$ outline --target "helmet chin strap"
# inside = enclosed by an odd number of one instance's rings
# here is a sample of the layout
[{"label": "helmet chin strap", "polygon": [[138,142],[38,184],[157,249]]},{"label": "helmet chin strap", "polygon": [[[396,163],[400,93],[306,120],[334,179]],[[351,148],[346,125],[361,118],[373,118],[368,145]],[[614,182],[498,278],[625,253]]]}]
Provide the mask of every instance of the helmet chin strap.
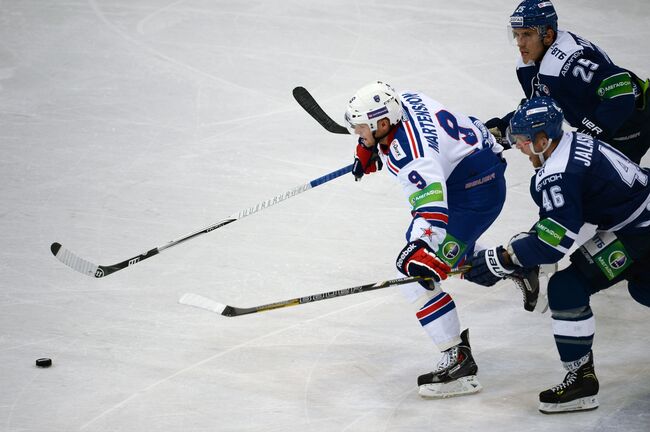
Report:
[{"label": "helmet chin strap", "polygon": [[538,156],[542,164],[544,164],[546,159],[545,160],[544,154],[548,149],[551,145],[552,141],[552,139],[548,138],[547,143],[547,144],[542,150],[538,152],[534,150],[534,143],[531,141],[529,144],[529,148],[532,154]]}]

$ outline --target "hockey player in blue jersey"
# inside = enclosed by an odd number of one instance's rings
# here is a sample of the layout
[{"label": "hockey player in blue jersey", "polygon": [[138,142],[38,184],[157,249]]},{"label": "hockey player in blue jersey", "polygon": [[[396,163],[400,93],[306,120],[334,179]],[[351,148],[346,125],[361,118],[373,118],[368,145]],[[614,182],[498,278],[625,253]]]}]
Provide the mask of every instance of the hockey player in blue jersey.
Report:
[{"label": "hockey player in blue jersey", "polygon": [[[411,207],[412,220],[406,231],[406,245],[398,255],[396,263],[398,270],[406,275],[432,278],[438,282],[446,278],[451,267],[456,267],[473,251],[476,240],[498,217],[505,199],[505,162],[501,157],[502,148],[479,120],[459,113],[453,113],[438,102],[419,92],[405,91],[398,93],[390,86],[382,82],[373,82],[359,90],[349,102],[345,117],[351,132],[359,136],[353,173],[357,180],[384,165],[401,185]],[[408,300],[416,305],[416,315],[421,325],[442,353],[442,358],[433,372],[418,377],[419,394],[424,397],[439,398],[478,392],[482,388],[476,376],[477,367],[471,353],[467,330],[462,332],[455,304],[450,294],[443,291],[440,285],[422,282],[401,286]],[[535,270],[525,273],[512,274],[513,279],[524,293],[526,309],[533,310],[537,301],[538,287],[537,274]]]},{"label": "hockey player in blue jersey", "polygon": [[608,144],[585,134],[562,131],[563,113],[550,97],[530,99],[517,109],[510,122],[511,142],[530,158],[536,171],[531,180],[530,192],[539,209],[539,219],[530,232],[516,236],[506,245],[477,252],[470,261],[472,267],[465,277],[477,283],[489,286],[516,269],[557,262],[567,253],[584,222],[597,225],[596,235],[570,255],[571,265],[551,276],[548,286],[548,297],[556,345],[562,362],[568,372],[562,383],[539,394],[541,412],[550,413],[595,409],[598,405],[596,398],[599,388],[591,351],[595,330],[595,321],[589,302],[592,294],[625,280],[632,299],[646,306],[650,305],[650,170],[641,168]]},{"label": "hockey player in blue jersey", "polygon": [[[580,131],[607,142],[638,164],[650,146],[650,124],[649,81],[641,79],[632,72],[616,65],[602,49],[589,41],[573,33],[558,29],[558,18],[553,4],[547,0],[523,0],[510,17],[510,26],[521,57],[517,65],[517,76],[526,98],[537,96],[550,96],[559,104],[568,123]],[[485,123],[494,134],[497,130],[504,138],[511,113],[502,118],[494,118]]]}]

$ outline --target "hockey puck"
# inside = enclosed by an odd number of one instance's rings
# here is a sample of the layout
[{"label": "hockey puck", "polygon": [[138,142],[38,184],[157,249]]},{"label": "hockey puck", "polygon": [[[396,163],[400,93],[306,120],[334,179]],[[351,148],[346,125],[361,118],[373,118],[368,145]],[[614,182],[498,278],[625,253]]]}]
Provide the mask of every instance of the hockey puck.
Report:
[{"label": "hockey puck", "polygon": [[49,358],[41,358],[36,360],[36,366],[39,367],[46,368],[51,366],[52,364],[52,360]]}]

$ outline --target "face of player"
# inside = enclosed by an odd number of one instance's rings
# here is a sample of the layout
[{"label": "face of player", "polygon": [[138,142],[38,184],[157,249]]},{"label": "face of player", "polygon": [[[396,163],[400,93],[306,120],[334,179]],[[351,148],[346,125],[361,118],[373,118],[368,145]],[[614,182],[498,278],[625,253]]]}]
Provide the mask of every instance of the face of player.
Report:
[{"label": "face of player", "polygon": [[516,28],[512,30],[512,34],[522,59],[525,64],[527,64],[532,61],[539,62],[545,54],[545,46],[543,41],[539,34],[537,29],[533,28]]},{"label": "face of player", "polygon": [[360,124],[354,126],[354,133],[362,138],[364,142],[367,147],[372,147],[382,142],[387,135],[390,130],[390,122],[386,119],[380,119],[377,125],[377,130],[373,133],[370,128],[368,124]]},{"label": "face of player", "polygon": [[377,143],[373,134],[368,124],[360,124],[354,126],[354,133],[364,140],[364,144],[368,147],[374,147]]},{"label": "face of player", "polygon": [[529,136],[525,135],[511,135],[510,139],[514,141],[515,147],[528,157],[534,168],[538,168],[542,166],[541,160],[537,154],[534,154],[541,152],[547,145],[548,140],[545,136],[538,134],[533,144]]}]

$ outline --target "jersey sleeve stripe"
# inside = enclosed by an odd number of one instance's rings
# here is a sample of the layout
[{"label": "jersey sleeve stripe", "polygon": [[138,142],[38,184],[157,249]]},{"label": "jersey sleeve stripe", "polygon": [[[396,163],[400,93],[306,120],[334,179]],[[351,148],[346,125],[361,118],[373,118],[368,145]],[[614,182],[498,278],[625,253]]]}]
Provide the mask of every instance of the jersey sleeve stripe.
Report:
[{"label": "jersey sleeve stripe", "polygon": [[407,134],[406,135],[409,141],[409,144],[411,148],[411,152],[413,153],[413,159],[420,158],[424,156],[424,150],[422,147],[422,143],[420,140],[420,135],[413,132],[413,120],[411,117],[410,113],[408,113],[409,120],[404,122]]},{"label": "jersey sleeve stripe", "polygon": [[448,215],[444,213],[438,212],[424,212],[416,211],[415,213],[414,211],[414,216],[418,216],[423,218],[427,220],[428,221],[437,221],[445,223],[443,224],[448,224]]},{"label": "jersey sleeve stripe", "polygon": [[386,164],[388,168],[391,173],[397,176],[400,170],[400,169],[393,164],[390,159],[390,157],[387,157],[386,160]]}]

